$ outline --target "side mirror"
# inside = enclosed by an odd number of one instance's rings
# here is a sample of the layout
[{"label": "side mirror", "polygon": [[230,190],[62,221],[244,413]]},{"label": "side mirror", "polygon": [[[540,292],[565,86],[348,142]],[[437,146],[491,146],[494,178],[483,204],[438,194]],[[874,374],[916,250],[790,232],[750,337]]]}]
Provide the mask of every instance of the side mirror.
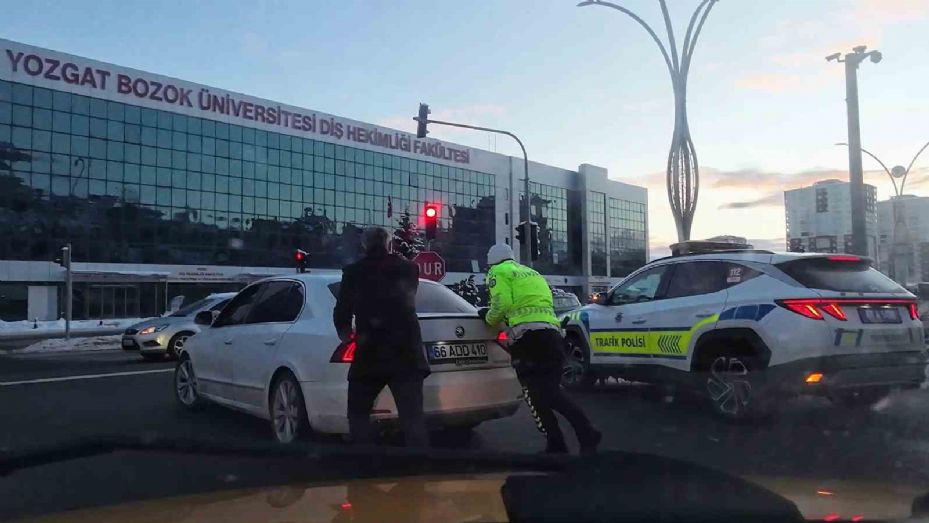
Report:
[{"label": "side mirror", "polygon": [[211,326],[215,318],[214,313],[215,311],[211,311],[207,310],[205,311],[201,311],[196,314],[194,318],[194,323],[198,325],[205,326]]},{"label": "side mirror", "polygon": [[607,293],[603,292],[599,292],[593,295],[592,303],[600,305],[607,305]]}]

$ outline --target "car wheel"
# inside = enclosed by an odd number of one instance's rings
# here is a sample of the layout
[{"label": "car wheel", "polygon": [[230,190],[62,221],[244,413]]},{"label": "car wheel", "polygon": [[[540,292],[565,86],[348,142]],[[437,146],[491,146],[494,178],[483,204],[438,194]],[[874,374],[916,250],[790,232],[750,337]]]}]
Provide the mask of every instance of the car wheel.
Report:
[{"label": "car wheel", "polygon": [[750,355],[739,353],[716,352],[705,359],[704,371],[705,379],[703,390],[715,413],[731,420],[742,420],[756,415],[760,412],[761,399],[752,384],[752,374],[758,370],[754,360]]},{"label": "car wheel", "polygon": [[166,358],[164,353],[141,353],[141,355],[144,360],[149,362],[162,361]]},{"label": "car wheel", "polygon": [[568,335],[565,340],[565,359],[563,369],[561,382],[564,387],[570,389],[582,389],[592,387],[596,380],[596,376],[590,371],[589,352],[581,340],[575,335]]},{"label": "car wheel", "polygon": [[201,407],[204,401],[200,396],[198,390],[198,383],[192,362],[188,356],[182,354],[176,366],[174,376],[174,387],[175,397],[179,405],[187,409],[195,409]]},{"label": "car wheel", "polygon": [[184,331],[176,334],[169,340],[167,351],[168,357],[172,359],[178,359],[185,349],[186,342],[193,333]]},{"label": "car wheel", "polygon": [[279,376],[275,381],[272,387],[269,405],[272,433],[277,443],[289,444],[309,434],[310,430],[303,397],[299,384],[292,374],[288,372]]}]

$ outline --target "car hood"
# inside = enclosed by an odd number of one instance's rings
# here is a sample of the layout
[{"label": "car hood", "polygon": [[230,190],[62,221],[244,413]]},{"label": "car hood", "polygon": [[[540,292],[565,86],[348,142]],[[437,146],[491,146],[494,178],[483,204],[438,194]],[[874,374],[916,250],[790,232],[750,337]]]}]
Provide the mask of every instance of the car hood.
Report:
[{"label": "car hood", "polygon": [[193,323],[193,316],[186,316],[184,317],[155,317],[133,324],[128,328],[139,330],[147,326],[154,325],[162,325],[166,324],[171,326],[189,323]]},{"label": "car hood", "polygon": [[[510,521],[501,489],[515,477],[531,480],[542,475],[535,473],[490,473],[367,479],[319,484],[294,484],[264,488],[234,490],[132,503],[44,516],[30,520],[80,523],[133,521],[141,523],[219,521],[232,523],[249,521],[333,522],[441,521],[450,522]],[[874,483],[774,477],[750,477],[745,479],[783,497],[795,505],[804,519],[822,521],[899,520],[911,517],[914,500],[924,494],[926,490],[910,485],[890,485]]]}]

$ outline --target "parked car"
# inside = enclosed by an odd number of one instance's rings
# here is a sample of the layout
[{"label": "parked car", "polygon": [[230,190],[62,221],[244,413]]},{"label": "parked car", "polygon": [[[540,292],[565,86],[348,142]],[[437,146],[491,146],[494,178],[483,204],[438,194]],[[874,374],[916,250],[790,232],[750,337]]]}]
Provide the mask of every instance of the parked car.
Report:
[{"label": "parked car", "polygon": [[599,377],[612,376],[638,381],[688,385],[701,390],[718,414],[737,419],[778,403],[779,396],[800,394],[823,395],[839,403],[868,405],[878,401],[894,388],[916,388],[925,380],[926,356],[916,297],[870,266],[870,259],[847,255],[783,253],[754,250],[731,250],[669,257],[647,264],[590,304],[565,317],[569,355],[563,382],[566,386],[589,385]]},{"label": "parked car", "polygon": [[167,316],[145,320],[131,326],[124,331],[121,343],[123,349],[128,351],[137,350],[145,360],[164,359],[166,355],[175,360],[185,349],[186,343],[190,337],[200,332],[200,326],[194,323],[195,315],[203,310],[218,313],[236,293],[215,293],[188,305]]},{"label": "parked car", "polygon": [[576,295],[561,289],[554,288],[552,289],[554,309],[556,316],[560,316],[566,313],[581,307],[581,303]]},{"label": "parked car", "polygon": [[[340,342],[331,318],[340,282],[339,275],[303,274],[265,279],[243,289],[213,322],[210,313],[200,313],[196,320],[204,326],[202,333],[189,339],[175,370],[174,391],[179,404],[192,409],[209,400],[269,420],[276,441],[287,443],[310,431],[341,434],[348,433],[347,406],[347,373],[354,356],[355,344]],[[441,284],[420,279],[416,304],[431,374],[424,382],[424,408],[429,425],[469,429],[487,420],[511,416],[519,407],[521,391],[507,354],[500,345],[506,335],[485,325],[472,305]],[[379,421],[396,419],[397,409],[388,388],[376,400],[372,416]]]}]

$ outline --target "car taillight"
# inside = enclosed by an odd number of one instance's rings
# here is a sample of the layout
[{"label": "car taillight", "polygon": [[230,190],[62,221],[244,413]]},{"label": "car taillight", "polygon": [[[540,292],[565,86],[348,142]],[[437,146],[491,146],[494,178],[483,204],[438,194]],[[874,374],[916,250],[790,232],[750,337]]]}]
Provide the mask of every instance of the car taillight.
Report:
[{"label": "car taillight", "polygon": [[904,299],[787,299],[775,301],[781,306],[805,317],[816,320],[824,320],[823,312],[840,321],[847,321],[847,316],[842,306],[870,306],[874,307],[889,306],[905,306],[912,320],[919,320],[919,314],[916,302]]},{"label": "car taillight", "polygon": [[500,331],[496,337],[496,341],[501,344],[505,344],[508,340],[508,337],[505,331]]},{"label": "car taillight", "polygon": [[331,363],[352,363],[354,359],[354,355],[357,347],[357,344],[353,335],[352,338],[347,342],[341,343],[334,352],[330,360]]}]

